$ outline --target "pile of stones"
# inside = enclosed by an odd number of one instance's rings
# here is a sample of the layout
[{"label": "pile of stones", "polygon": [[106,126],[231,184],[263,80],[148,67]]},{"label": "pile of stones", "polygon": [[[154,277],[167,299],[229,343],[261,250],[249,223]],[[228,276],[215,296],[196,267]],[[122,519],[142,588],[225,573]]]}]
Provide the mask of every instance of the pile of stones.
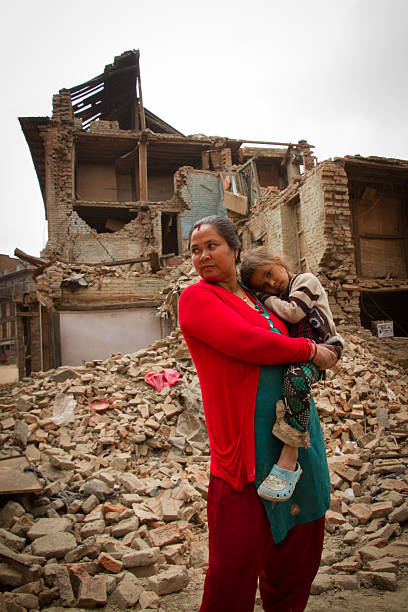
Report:
[{"label": "pile of stones", "polygon": [[[39,492],[0,495],[0,583],[4,592],[0,596],[0,609],[19,611],[67,607],[147,610],[164,608],[166,595],[182,590],[199,571],[202,578],[208,562],[206,500],[209,477],[209,451],[197,374],[179,330],[173,332],[166,338],[130,355],[113,354],[109,359],[87,362],[80,366],[40,372],[0,390],[0,462],[16,456],[23,456],[38,478]],[[333,588],[353,589],[370,584],[382,589],[395,589],[408,563],[408,478],[407,474],[408,398],[408,374],[398,362],[390,361],[381,341],[358,328],[340,330],[347,343],[342,360],[313,391],[326,442],[332,485],[332,503],[326,518],[327,535],[321,568],[312,588],[315,594]],[[167,369],[177,370],[182,375],[178,383],[158,389],[145,383],[147,373],[161,374]]]}]

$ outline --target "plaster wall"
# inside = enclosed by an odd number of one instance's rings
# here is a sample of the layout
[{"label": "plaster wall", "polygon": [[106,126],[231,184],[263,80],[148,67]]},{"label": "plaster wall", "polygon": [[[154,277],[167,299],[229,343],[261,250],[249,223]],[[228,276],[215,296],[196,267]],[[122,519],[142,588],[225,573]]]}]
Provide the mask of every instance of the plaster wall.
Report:
[{"label": "plaster wall", "polygon": [[165,172],[161,174],[153,172],[149,172],[148,177],[148,191],[149,201],[157,202],[171,199],[174,193],[174,184],[173,173],[169,173]]},{"label": "plaster wall", "polygon": [[87,201],[101,201],[110,202],[117,201],[117,186],[115,169],[112,164],[80,164],[77,169],[77,178],[75,188],[77,199]]},{"label": "plaster wall", "polygon": [[84,361],[107,358],[113,353],[129,354],[148,345],[164,335],[161,329],[161,319],[156,316],[156,308],[137,308],[128,310],[73,312],[62,312],[60,316],[61,346],[61,357],[62,365],[80,365]]}]

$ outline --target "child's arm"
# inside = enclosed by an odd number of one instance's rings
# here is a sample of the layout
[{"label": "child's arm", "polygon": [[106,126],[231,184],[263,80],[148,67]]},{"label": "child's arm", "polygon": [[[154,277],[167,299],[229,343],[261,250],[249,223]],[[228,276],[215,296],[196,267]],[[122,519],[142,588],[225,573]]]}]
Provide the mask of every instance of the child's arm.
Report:
[{"label": "child's arm", "polygon": [[305,317],[315,305],[320,296],[324,293],[324,289],[317,277],[310,273],[305,273],[299,275],[293,280],[289,296],[288,301],[282,300],[276,296],[271,296],[266,299],[265,304],[267,308],[271,310],[278,316],[288,323],[297,323]]}]

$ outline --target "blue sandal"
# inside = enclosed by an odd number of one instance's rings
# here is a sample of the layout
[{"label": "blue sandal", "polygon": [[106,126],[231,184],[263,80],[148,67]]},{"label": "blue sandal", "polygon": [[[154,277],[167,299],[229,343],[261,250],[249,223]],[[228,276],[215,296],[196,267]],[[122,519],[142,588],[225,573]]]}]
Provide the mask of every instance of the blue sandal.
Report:
[{"label": "blue sandal", "polygon": [[281,502],[285,501],[291,497],[294,491],[296,485],[302,473],[302,470],[299,463],[297,463],[297,469],[294,471],[284,469],[275,464],[269,474],[257,489],[257,491],[260,497],[266,500],[276,502]]}]

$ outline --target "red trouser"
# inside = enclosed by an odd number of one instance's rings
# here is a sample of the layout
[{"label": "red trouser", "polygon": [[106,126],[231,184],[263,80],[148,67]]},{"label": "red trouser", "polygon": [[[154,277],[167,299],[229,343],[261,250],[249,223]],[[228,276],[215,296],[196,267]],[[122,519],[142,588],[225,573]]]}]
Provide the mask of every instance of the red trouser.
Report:
[{"label": "red trouser", "polygon": [[209,566],[205,581],[203,599],[199,612],[253,612],[258,579],[263,606],[266,612],[301,612],[305,609],[309,595],[311,584],[319,568],[324,536],[324,517],[310,523],[298,525],[291,529],[284,540],[278,544],[274,544],[269,523],[261,501],[252,482],[241,493],[236,492],[222,479],[211,477],[207,502],[207,507],[209,530]]}]

